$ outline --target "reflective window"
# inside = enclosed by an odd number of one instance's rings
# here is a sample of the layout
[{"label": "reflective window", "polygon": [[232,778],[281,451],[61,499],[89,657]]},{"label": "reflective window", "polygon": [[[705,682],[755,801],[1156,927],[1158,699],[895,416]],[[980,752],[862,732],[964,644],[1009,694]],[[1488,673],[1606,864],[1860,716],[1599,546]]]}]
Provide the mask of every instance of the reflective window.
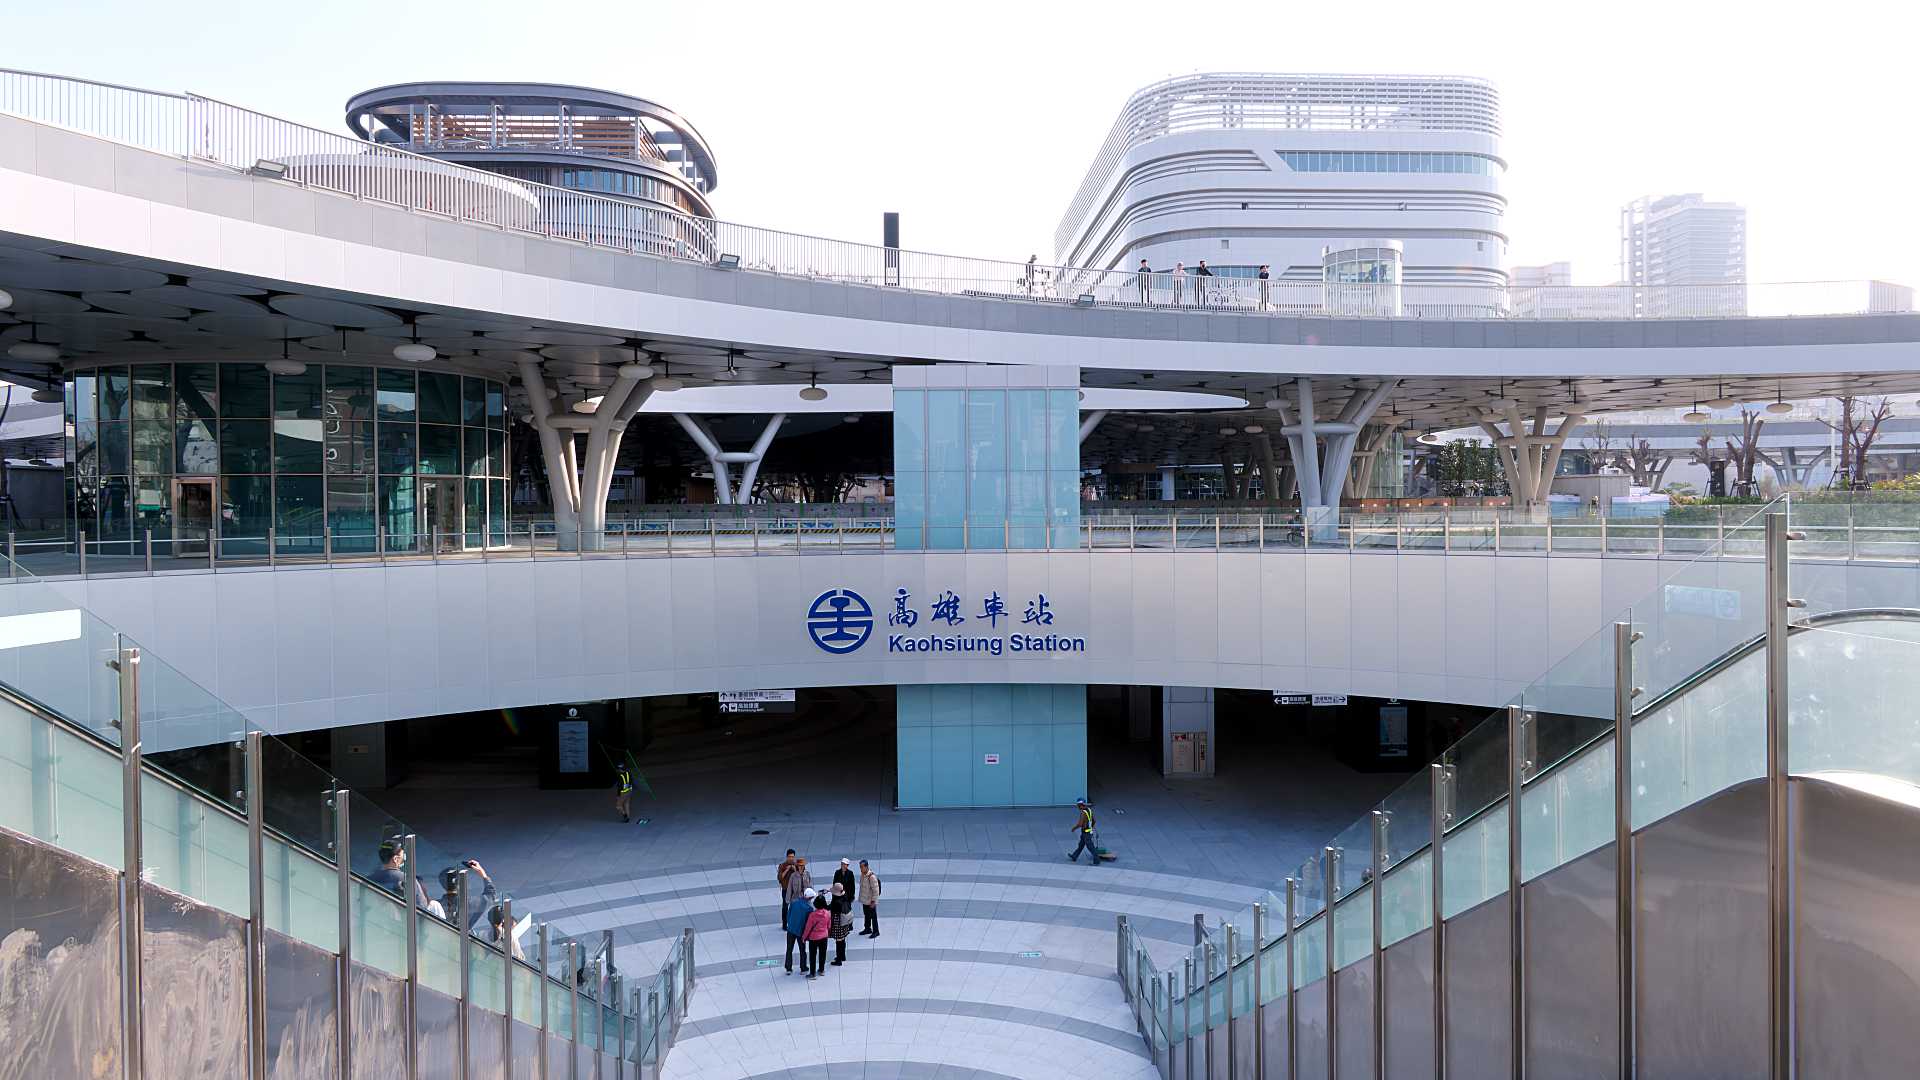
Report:
[{"label": "reflective window", "polygon": [[132,431],[132,469],[134,473],[144,475],[165,475],[173,472],[174,458],[172,422],[164,420],[134,420]]},{"label": "reflective window", "polygon": [[170,420],[172,407],[171,366],[166,364],[138,365],[133,368],[133,415],[135,420]]},{"label": "reflective window", "polygon": [[281,554],[321,554],[324,549],[324,503],[322,478],[318,476],[298,476],[282,475],[276,478],[274,489],[274,523],[277,551]]},{"label": "reflective window", "polygon": [[375,524],[374,481],[371,477],[352,477],[330,476],[326,478],[327,523],[333,534],[333,551],[347,553],[362,553],[375,551]]},{"label": "reflective window", "polygon": [[221,420],[220,425],[220,459],[223,473],[265,474],[271,472],[271,436],[268,421],[240,420]]},{"label": "reflective window", "polygon": [[459,424],[461,415],[460,376],[428,372],[424,372],[420,374],[420,419],[423,423],[444,424]]},{"label": "reflective window", "polygon": [[486,418],[486,380],[474,378],[465,378],[463,382],[461,423],[471,426],[483,426]]},{"label": "reflective window", "polygon": [[131,384],[127,368],[105,368],[98,371],[99,385],[99,419],[121,421],[131,419]]},{"label": "reflective window", "polygon": [[310,365],[305,373],[293,376],[283,375],[273,377],[274,419],[318,419],[322,414],[322,366]]},{"label": "reflective window", "polygon": [[218,364],[179,364],[174,366],[177,414],[182,420],[190,417],[211,421],[217,418],[218,388]]},{"label": "reflective window", "polygon": [[1291,170],[1303,172],[1354,172],[1492,174],[1496,163],[1492,158],[1474,154],[1414,152],[1354,152],[1281,151],[1277,154]]},{"label": "reflective window", "polygon": [[100,471],[102,475],[126,475],[130,470],[130,424],[126,422],[103,422],[99,423],[99,437]]},{"label": "reflective window", "polygon": [[420,446],[418,470],[423,473],[461,475],[461,428],[431,424],[421,424],[419,431]]},{"label": "reflective window", "polygon": [[324,440],[325,470],[333,475],[372,475],[375,471],[374,424],[369,422],[338,421],[328,423]]},{"label": "reflective window", "polygon": [[268,476],[250,476],[230,475],[222,478],[219,531],[222,537],[221,554],[228,556],[260,555],[266,553],[265,538],[272,521],[272,478]]},{"label": "reflective window", "polygon": [[273,422],[274,432],[274,470],[283,473],[319,473],[322,468],[323,422],[317,419],[278,419]]},{"label": "reflective window", "polygon": [[381,423],[377,425],[379,472],[383,474],[403,474],[413,472],[417,464],[416,427],[410,424]]},{"label": "reflective window", "polygon": [[268,374],[264,366],[251,364],[221,364],[219,368],[220,402],[221,417],[248,418],[267,418],[270,414],[270,387]]},{"label": "reflective window", "polygon": [[411,371],[381,369],[378,374],[378,419],[385,421],[400,421],[411,422],[415,420],[417,408],[416,374]]},{"label": "reflective window", "polygon": [[326,387],[324,415],[327,419],[345,421],[373,419],[374,369],[329,365],[326,369]]},{"label": "reflective window", "polygon": [[182,419],[175,427],[175,471],[184,475],[213,475],[218,472],[219,452],[213,421],[200,419]]}]

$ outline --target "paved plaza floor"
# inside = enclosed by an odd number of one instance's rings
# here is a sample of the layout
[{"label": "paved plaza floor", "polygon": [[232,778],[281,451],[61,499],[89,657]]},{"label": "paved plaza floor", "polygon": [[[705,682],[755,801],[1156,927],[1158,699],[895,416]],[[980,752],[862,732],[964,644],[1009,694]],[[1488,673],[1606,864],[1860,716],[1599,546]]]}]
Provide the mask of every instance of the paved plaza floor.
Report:
[{"label": "paved plaza floor", "polygon": [[[483,785],[481,778],[425,775],[376,799],[445,849],[482,860],[524,910],[577,937],[613,931],[619,968],[632,978],[654,970],[685,926],[696,931],[697,983],[689,1012],[666,1062],[665,1076],[682,1079],[968,1077],[1050,1080],[1147,1077],[1154,1073],[1114,972],[1116,915],[1125,913],[1163,963],[1181,955],[1192,940],[1194,914],[1214,922],[1242,911],[1403,779],[1395,774],[1358,774],[1315,750],[1249,749],[1212,780],[1166,781],[1149,767],[1144,747],[1095,744],[1090,769],[1102,840],[1120,859],[1100,867],[1068,863],[1072,809],[893,811],[890,738],[883,722],[870,718],[825,725],[798,741],[777,726],[671,740],[642,763],[654,796],[637,796],[634,825],[613,818],[608,794]],[[789,846],[809,857],[816,882],[828,882],[841,857],[869,859],[883,883],[880,938],[851,937],[846,964],[813,981],[784,971],[775,868]]]}]

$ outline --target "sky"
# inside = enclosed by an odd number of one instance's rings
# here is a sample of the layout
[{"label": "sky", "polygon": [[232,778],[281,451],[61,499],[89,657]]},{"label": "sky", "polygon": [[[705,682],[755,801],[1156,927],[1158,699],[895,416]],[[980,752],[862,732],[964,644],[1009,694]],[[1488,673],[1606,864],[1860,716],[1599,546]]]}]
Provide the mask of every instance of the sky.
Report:
[{"label": "sky", "polygon": [[1915,137],[1914,42],[1920,38],[1920,5],[1894,0],[1785,5],[1689,0],[1573,5],[1522,3],[1122,3],[730,2],[530,3],[331,0],[296,4],[129,0],[0,1],[7,10],[0,65],[158,89],[191,91],[337,132],[352,93],[388,83],[433,79],[559,81],[627,92],[673,107],[700,129],[718,158],[717,215],[733,222],[878,243],[882,211],[900,211],[906,248],[1003,259],[1052,258],[1052,232],[1128,94],[1165,76],[1205,71],[1461,74],[1493,80],[1503,97],[1510,266],[1570,259],[1579,284],[1615,281],[1619,206],[1639,195],[1696,191],[1749,208],[1749,280],[1767,282],[1882,278],[1920,287],[1920,140]]}]

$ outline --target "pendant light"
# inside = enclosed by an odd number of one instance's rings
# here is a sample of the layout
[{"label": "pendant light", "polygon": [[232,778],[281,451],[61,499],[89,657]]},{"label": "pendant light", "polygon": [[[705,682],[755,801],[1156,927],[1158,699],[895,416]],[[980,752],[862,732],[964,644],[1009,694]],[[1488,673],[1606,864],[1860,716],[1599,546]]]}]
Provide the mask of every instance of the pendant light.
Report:
[{"label": "pendant light", "polygon": [[433,360],[438,354],[433,347],[420,343],[416,317],[409,317],[407,321],[411,329],[411,341],[394,347],[391,354],[398,360],[413,363],[419,363]]},{"label": "pendant light", "polygon": [[1519,403],[1515,400],[1506,396],[1504,392],[1504,381],[1499,384],[1499,394],[1488,404],[1492,409],[1503,412],[1519,408]]},{"label": "pendant light", "polygon": [[39,342],[37,338],[37,324],[29,322],[30,336],[28,341],[15,343],[8,349],[7,354],[12,359],[27,362],[50,363],[59,359],[60,354],[58,348],[51,344]]},{"label": "pendant light", "polygon": [[715,372],[712,377],[717,381],[728,382],[737,381],[740,377],[740,373],[735,366],[734,358],[736,354],[734,350],[729,349],[727,354],[726,365],[722,371]]},{"label": "pendant light", "polygon": [[307,371],[308,365],[304,362],[292,360],[289,353],[289,338],[282,337],[282,357],[277,359],[268,361],[265,365],[266,369],[271,373],[278,376],[296,376],[303,375]]},{"label": "pendant light", "polygon": [[1794,406],[1783,401],[1783,392],[1781,386],[1777,383],[1776,390],[1776,401],[1765,406],[1765,412],[1776,415],[1784,415],[1792,412]]},{"label": "pendant light", "polygon": [[5,310],[9,308],[13,305],[14,299],[12,295],[4,289],[0,289],[0,310]]},{"label": "pendant light", "polygon": [[828,390],[817,386],[817,371],[810,375],[809,386],[799,391],[798,397],[802,400],[812,402],[825,400],[828,396]]},{"label": "pendant light", "polygon": [[1720,383],[1719,388],[1719,395],[1705,403],[1706,407],[1710,409],[1720,410],[1732,408],[1736,404],[1735,400],[1727,396],[1724,389],[1724,383]]},{"label": "pendant light", "polygon": [[33,401],[41,403],[58,403],[64,401],[64,393],[61,389],[50,386],[32,391],[30,396]]},{"label": "pendant light", "polygon": [[1711,419],[1711,415],[1701,409],[1700,404],[1696,401],[1688,412],[1682,415],[1682,420],[1691,423],[1705,422]]},{"label": "pendant light", "polygon": [[651,365],[641,360],[639,347],[635,345],[630,347],[633,358],[631,362],[620,366],[616,373],[620,376],[633,379],[645,379],[652,378],[655,372]]},{"label": "pendant light", "polygon": [[683,380],[672,377],[670,371],[670,366],[663,360],[661,366],[661,374],[653,379],[652,387],[655,392],[673,392],[683,389],[686,384]]}]

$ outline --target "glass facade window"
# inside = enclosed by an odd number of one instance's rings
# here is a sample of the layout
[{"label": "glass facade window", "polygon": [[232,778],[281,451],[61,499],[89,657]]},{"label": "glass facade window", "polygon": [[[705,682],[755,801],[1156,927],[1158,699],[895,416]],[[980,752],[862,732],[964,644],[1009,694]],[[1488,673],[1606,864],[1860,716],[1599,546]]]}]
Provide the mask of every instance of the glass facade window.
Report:
[{"label": "glass facade window", "polygon": [[1488,156],[1466,153],[1429,152],[1279,151],[1277,156],[1295,172],[1374,173],[1421,173],[1471,175],[1491,175],[1504,170],[1500,162]]},{"label": "glass facade window", "polygon": [[504,383],[441,373],[314,364],[298,376],[273,376],[258,364],[181,363],[108,367],[74,374],[66,387],[70,430],[67,483],[70,532],[85,532],[96,553],[136,554],[144,533],[151,530],[158,554],[170,540],[189,544],[212,528],[222,557],[265,556],[270,529],[277,554],[321,554],[331,527],[337,553],[372,552],[384,526],[392,552],[421,551],[420,535],[430,527],[452,547],[504,543],[507,535],[507,438]]},{"label": "glass facade window", "polygon": [[[895,394],[895,515],[900,548],[1039,548],[1048,543],[1048,525],[1072,529],[1079,516],[1078,392],[1071,389],[896,389]],[[1068,539],[1055,533],[1056,543]]]}]

